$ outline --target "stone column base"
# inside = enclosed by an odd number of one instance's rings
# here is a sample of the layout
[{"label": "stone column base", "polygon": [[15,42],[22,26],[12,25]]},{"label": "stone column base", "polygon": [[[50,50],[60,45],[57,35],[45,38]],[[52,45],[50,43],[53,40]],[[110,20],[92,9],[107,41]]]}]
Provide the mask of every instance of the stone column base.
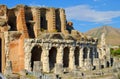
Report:
[{"label": "stone column base", "polygon": [[63,72],[63,64],[59,63],[57,63],[56,62],[55,67],[54,73],[57,74],[62,74]]}]

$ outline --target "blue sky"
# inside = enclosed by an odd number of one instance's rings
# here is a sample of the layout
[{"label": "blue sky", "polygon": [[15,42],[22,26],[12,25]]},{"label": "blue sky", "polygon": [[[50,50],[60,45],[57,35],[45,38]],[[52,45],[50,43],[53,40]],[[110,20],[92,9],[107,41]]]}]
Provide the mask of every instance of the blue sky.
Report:
[{"label": "blue sky", "polygon": [[85,32],[93,28],[99,27],[105,25],[111,26],[113,27],[120,28],[120,0],[0,0],[0,4],[4,4],[8,6],[10,8],[11,8],[17,5],[18,4],[23,4],[33,6],[44,6],[49,7],[64,8],[66,11],[67,19],[68,21],[72,21],[74,24],[74,28],[82,32]]}]

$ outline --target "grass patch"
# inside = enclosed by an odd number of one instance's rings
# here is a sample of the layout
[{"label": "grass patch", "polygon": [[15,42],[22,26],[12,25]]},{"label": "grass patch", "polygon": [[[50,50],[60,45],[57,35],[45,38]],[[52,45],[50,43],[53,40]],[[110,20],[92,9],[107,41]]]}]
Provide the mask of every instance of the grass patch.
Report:
[{"label": "grass patch", "polygon": [[26,78],[32,79],[36,79],[36,77],[32,75],[26,75]]}]

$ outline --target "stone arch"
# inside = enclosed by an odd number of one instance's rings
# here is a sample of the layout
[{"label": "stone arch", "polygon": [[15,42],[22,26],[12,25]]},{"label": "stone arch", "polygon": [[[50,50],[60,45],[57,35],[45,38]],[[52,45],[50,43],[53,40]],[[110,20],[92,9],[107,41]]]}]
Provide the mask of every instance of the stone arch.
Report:
[{"label": "stone arch", "polygon": [[41,46],[37,45],[36,45],[32,48],[31,55],[31,67],[33,71],[34,61],[41,61],[42,50]]},{"label": "stone arch", "polygon": [[69,67],[69,58],[70,48],[69,47],[65,47],[63,51],[63,67]]},{"label": "stone arch", "polygon": [[88,48],[86,46],[83,50],[83,59],[87,59],[88,52]]},{"label": "stone arch", "polygon": [[0,37],[0,72],[2,72],[2,41]]},{"label": "stone arch", "polygon": [[74,53],[75,61],[75,65],[78,66],[79,66],[79,54],[80,56],[79,51],[80,50],[79,47],[76,47]]},{"label": "stone arch", "polygon": [[54,67],[56,62],[57,54],[57,48],[56,47],[52,47],[49,51],[49,63],[50,69],[51,71]]}]

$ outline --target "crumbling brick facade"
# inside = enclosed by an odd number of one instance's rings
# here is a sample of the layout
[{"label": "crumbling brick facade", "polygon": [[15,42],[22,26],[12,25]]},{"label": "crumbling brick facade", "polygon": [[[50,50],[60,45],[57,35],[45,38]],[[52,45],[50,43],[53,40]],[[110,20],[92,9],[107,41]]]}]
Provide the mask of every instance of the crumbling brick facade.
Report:
[{"label": "crumbling brick facade", "polygon": [[[43,72],[49,72],[58,70],[54,68],[67,68],[71,70],[78,68],[79,69],[85,69],[89,70],[94,68],[100,68],[101,65],[106,65],[106,61],[107,62],[110,63],[109,59],[110,58],[106,59],[102,57],[100,58],[99,52],[97,51],[98,47],[97,49],[98,40],[93,38],[89,38],[83,34],[75,30],[74,30],[72,21],[67,23],[65,12],[65,10],[60,8],[56,8],[36,7],[32,7],[21,5],[17,5],[16,7],[9,9],[4,5],[0,5],[0,43],[1,45],[0,50],[1,48],[0,55],[0,71],[2,72],[6,71],[7,67],[7,65],[6,65],[8,61],[11,61],[11,68],[13,73],[16,73],[24,69],[28,70],[29,71],[33,71],[35,66],[35,62],[39,61],[40,62],[42,66],[41,67]],[[106,50],[104,53],[107,58]],[[105,63],[105,64],[101,64],[101,63]],[[62,71],[62,70],[63,69],[59,70]]]}]

